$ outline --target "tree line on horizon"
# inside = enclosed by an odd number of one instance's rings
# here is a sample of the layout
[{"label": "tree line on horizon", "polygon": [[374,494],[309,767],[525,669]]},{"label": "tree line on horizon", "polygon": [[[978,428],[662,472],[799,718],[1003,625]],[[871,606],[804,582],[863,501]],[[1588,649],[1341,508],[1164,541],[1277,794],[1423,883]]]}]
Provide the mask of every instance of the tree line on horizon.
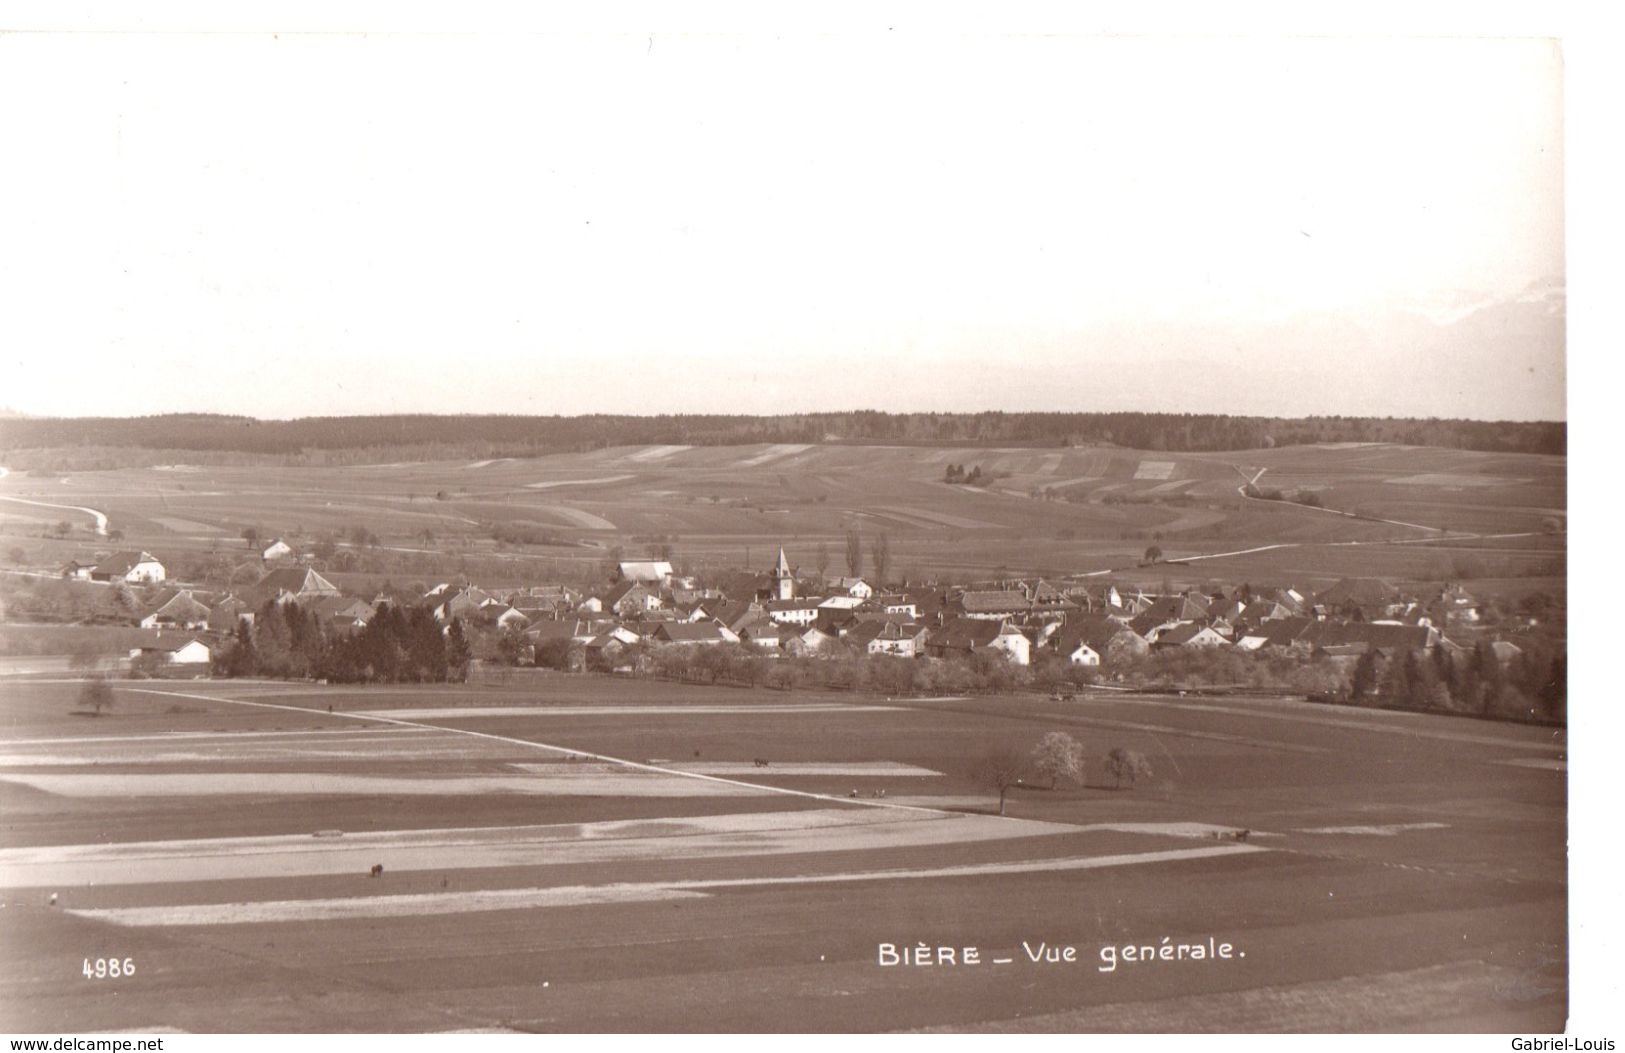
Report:
[{"label": "tree line on horizon", "polygon": [[524,457],[625,445],[677,444],[694,446],[832,442],[943,445],[1115,446],[1152,451],[1221,451],[1328,442],[1383,442],[1495,452],[1565,454],[1566,424],[1560,421],[1495,421],[1345,416],[1277,417],[1132,412],[1087,413],[892,413],[865,411],[769,415],[585,415],[573,417],[500,415],[417,415],[318,417],[278,420],[207,414],[177,414],[123,418],[33,418],[0,420],[0,451],[86,447],[211,451],[283,456],[311,451],[357,451],[386,448],[439,448],[450,456]]}]

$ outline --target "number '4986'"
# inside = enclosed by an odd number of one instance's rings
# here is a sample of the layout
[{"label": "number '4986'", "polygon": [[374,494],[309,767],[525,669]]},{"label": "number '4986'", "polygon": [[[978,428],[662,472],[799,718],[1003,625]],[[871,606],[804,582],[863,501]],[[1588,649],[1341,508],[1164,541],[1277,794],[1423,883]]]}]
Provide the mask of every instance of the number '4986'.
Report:
[{"label": "number '4986'", "polygon": [[88,979],[102,979],[128,977],[135,975],[136,967],[133,957],[120,958],[110,958],[84,959],[82,970],[83,976]]}]

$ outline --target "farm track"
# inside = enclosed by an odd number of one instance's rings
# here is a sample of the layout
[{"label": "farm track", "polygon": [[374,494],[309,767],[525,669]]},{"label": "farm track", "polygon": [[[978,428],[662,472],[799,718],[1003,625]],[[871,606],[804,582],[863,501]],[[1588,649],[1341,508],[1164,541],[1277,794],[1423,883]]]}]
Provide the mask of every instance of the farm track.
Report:
[{"label": "farm track", "polygon": [[[1358,521],[1375,522],[1430,532],[1429,536],[1370,540],[1282,542],[1223,552],[1182,555],[1171,561],[1180,564],[1293,549],[1320,548],[1383,547],[1398,545],[1412,545],[1459,541],[1508,539],[1544,536],[1542,531],[1495,533],[1450,532],[1442,528],[1357,514],[1340,510],[1301,505],[1293,505],[1308,511],[1324,513]],[[1075,577],[1098,577],[1140,569],[1136,566],[1107,569],[1080,574]],[[1245,486],[1235,488],[1244,500],[1280,507],[1284,502],[1252,497],[1245,493]]]},{"label": "farm track", "polygon": [[0,500],[40,507],[53,508],[82,513],[91,516],[95,522],[95,530],[98,535],[106,536],[108,531],[108,516],[104,513],[93,508],[38,501],[18,497],[2,496]]},{"label": "farm track", "polygon": [[[809,566],[816,547],[838,546],[848,528],[889,533],[900,567],[922,574],[1088,576],[1164,573],[1138,565],[1137,554],[1154,537],[1164,549],[1210,549],[1167,559],[1257,575],[1285,573],[1327,580],[1353,573],[1406,579],[1437,573],[1422,549],[1504,536],[1537,545],[1538,516],[1562,507],[1561,481],[1547,461],[1408,447],[1172,454],[1129,450],[1015,450],[814,444],[804,449],[790,445],[746,445],[735,448],[621,447],[587,454],[449,464],[422,461],[403,474],[381,471],[382,466],[294,466],[273,475],[249,467],[223,466],[185,477],[119,470],[80,473],[71,497],[110,512],[133,546],[174,557],[196,556],[223,539],[175,532],[179,516],[235,532],[238,523],[259,520],[267,527],[339,534],[359,523],[384,538],[379,551],[404,574],[437,575],[434,562],[478,557],[498,576],[531,560],[582,567],[615,545],[639,546],[652,537],[669,538],[698,568],[734,563],[754,545],[789,545],[791,561]],[[1329,508],[1301,517],[1231,499],[1237,458],[1283,473],[1282,482],[1318,487],[1329,504],[1436,521],[1438,526]],[[540,527],[578,545],[495,550],[479,524],[508,521]],[[1009,481],[990,490],[945,484],[939,462],[969,459],[1009,471]],[[1491,500],[1433,485],[1383,486],[1391,476],[1483,476],[1500,484]],[[1028,484],[1083,483],[1071,502],[1035,500]],[[1536,557],[1517,550],[1492,557],[1501,577],[1526,574]],[[1172,486],[1195,496],[1182,509],[1156,500]],[[1174,465],[1170,479],[1142,471],[1151,456]],[[41,564],[68,559],[70,540],[47,548]],[[438,536],[429,543],[414,540],[426,525]]]},{"label": "farm track", "polygon": [[693,780],[834,803],[838,805],[896,809],[947,816],[955,813],[913,805],[901,805],[874,799],[853,799],[780,787],[630,760],[527,739],[379,715],[365,711],[324,711],[318,708],[276,703],[261,702],[195,693],[167,691],[145,688],[124,688],[134,693],[172,697],[240,706],[287,711],[313,716],[327,716],[456,734],[603,762],[632,770],[676,776]]}]

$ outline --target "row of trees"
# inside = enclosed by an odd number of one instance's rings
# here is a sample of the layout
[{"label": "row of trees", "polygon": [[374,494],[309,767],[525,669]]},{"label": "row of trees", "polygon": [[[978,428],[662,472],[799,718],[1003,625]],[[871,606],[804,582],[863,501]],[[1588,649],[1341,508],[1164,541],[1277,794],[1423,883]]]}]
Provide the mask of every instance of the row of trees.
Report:
[{"label": "row of trees", "polygon": [[354,634],[327,634],[316,617],[296,603],[270,603],[262,608],[251,623],[241,621],[230,639],[214,653],[213,674],[225,677],[252,676],[325,679],[336,683],[465,681],[473,652],[458,618],[443,628],[428,610],[381,604],[370,622]]},{"label": "row of trees", "polygon": [[[868,551],[874,566],[875,583],[878,587],[887,581],[893,568],[889,535],[883,532],[874,536],[869,542]],[[863,575],[865,549],[860,531],[850,527],[845,534],[845,562],[849,576],[858,577]],[[821,542],[816,551],[818,570],[821,576],[827,571],[829,555],[826,547]]]},{"label": "row of trees", "polygon": [[[977,773],[983,784],[999,792],[999,814],[1004,816],[1009,792],[1016,787],[1025,785],[1027,776],[1033,774],[1046,783],[1050,790],[1055,790],[1062,781],[1086,785],[1086,761],[1084,746],[1067,732],[1053,731],[1046,734],[1029,754],[1011,748],[995,748],[983,758]],[[1148,760],[1142,753],[1115,745],[1103,758],[1103,768],[1115,788],[1121,789],[1125,782],[1131,787],[1139,780],[1152,777],[1154,773]]]},{"label": "row of trees", "polygon": [[[1102,681],[1148,690],[1197,690],[1210,687],[1345,698],[1357,704],[1482,715],[1505,719],[1559,721],[1566,720],[1566,663],[1562,653],[1531,639],[1523,652],[1504,664],[1486,641],[1460,659],[1441,649],[1386,660],[1369,653],[1350,667],[1330,658],[1311,659],[1222,648],[1171,648],[1140,655],[1110,653],[1099,667],[1072,666],[1055,654],[1040,652],[1029,666],[1014,665],[992,651],[975,653],[957,660],[930,661],[887,655],[824,657],[771,655],[745,645],[652,648],[635,644],[609,664],[686,682],[739,684],[777,689],[850,690],[884,695],[1005,693],[1016,691],[1062,692]],[[558,640],[537,650],[535,664],[563,670],[588,669],[578,645]],[[515,662],[520,638],[512,633],[513,647],[499,650],[498,661]]]},{"label": "row of trees", "polygon": [[1316,491],[1304,488],[1288,493],[1276,488],[1261,488],[1253,484],[1248,484],[1242,489],[1245,495],[1255,499],[1296,503],[1310,507],[1320,508],[1325,507],[1323,499]]},{"label": "row of trees", "polygon": [[[1064,692],[1103,680],[1152,690],[1219,685],[1238,688],[1306,694],[1347,690],[1347,674],[1331,660],[1306,660],[1220,649],[1173,649],[1142,655],[1111,655],[1100,668],[1075,665],[1050,652],[1039,652],[1029,666],[1014,665],[997,652],[983,651],[944,661],[928,661],[885,654],[827,657],[769,654],[743,644],[651,648],[640,644],[623,651],[611,664],[687,682],[739,684],[785,690],[849,690],[892,696],[915,694],[992,694],[1019,691]],[[578,646],[562,640],[537,649],[535,664],[563,670],[589,669]]]},{"label": "row of trees", "polygon": [[418,456],[535,456],[551,452],[637,444],[730,445],[760,443],[874,442],[932,444],[1114,445],[1139,449],[1179,451],[1254,449],[1268,446],[1335,441],[1391,442],[1481,450],[1559,454],[1566,452],[1565,423],[1357,417],[1246,417],[1217,414],[1122,413],[888,413],[855,411],[796,415],[595,415],[571,417],[398,415],[265,421],[242,417],[185,414],[130,418],[15,419],[0,421],[0,446],[13,466],[36,467],[20,451],[95,446],[116,458],[117,447],[199,452],[202,458],[235,452],[316,457],[324,452],[412,450]]},{"label": "row of trees", "polygon": [[1510,661],[1502,662],[1489,641],[1480,641],[1468,654],[1458,657],[1438,647],[1429,655],[1417,651],[1385,658],[1369,651],[1353,665],[1348,694],[1356,704],[1384,705],[1413,710],[1465,713],[1506,719],[1556,721],[1566,720],[1566,659],[1562,653],[1551,653],[1536,640],[1528,640]]}]

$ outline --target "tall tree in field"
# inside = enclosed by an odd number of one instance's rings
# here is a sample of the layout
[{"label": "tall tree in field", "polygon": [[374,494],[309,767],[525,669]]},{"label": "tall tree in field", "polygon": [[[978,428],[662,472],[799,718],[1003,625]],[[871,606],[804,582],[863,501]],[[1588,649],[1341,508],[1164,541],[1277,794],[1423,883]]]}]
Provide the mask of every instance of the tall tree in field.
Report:
[{"label": "tall tree in field", "polygon": [[1148,778],[1154,774],[1148,760],[1142,753],[1115,746],[1107,755],[1106,762],[1107,772],[1113,777],[1115,786],[1120,787],[1125,780],[1132,786],[1141,778]]},{"label": "tall tree in field", "polygon": [[81,705],[99,716],[103,710],[113,705],[113,691],[105,677],[98,675],[86,680],[81,689],[79,701]]},{"label": "tall tree in field", "polygon": [[1082,745],[1066,732],[1054,731],[1045,735],[1034,750],[1032,756],[1034,769],[1049,779],[1050,788],[1054,790],[1059,779],[1064,778],[1081,783],[1084,778],[1084,758]]},{"label": "tall tree in field", "polygon": [[1476,709],[1485,714],[1494,713],[1499,703],[1506,684],[1505,672],[1489,641],[1479,640],[1469,661],[1470,676],[1477,703]]},{"label": "tall tree in field", "polygon": [[446,664],[448,679],[459,681],[466,680],[469,664],[472,658],[472,650],[464,632],[460,618],[453,618],[446,632],[445,639]]},{"label": "tall tree in field", "polygon": [[1566,718],[1566,658],[1562,655],[1557,655],[1552,660],[1547,678],[1538,694],[1550,718],[1560,720]]},{"label": "tall tree in field", "polygon": [[873,559],[877,588],[883,588],[887,578],[891,562],[890,552],[889,535],[883,532],[876,537],[871,544],[871,550]]},{"label": "tall tree in field", "polygon": [[1455,665],[1448,650],[1441,645],[1434,648],[1432,654],[1432,659],[1434,679],[1442,685],[1447,696],[1454,696],[1456,689],[1456,674]]},{"label": "tall tree in field", "polygon": [[1407,707],[1411,705],[1413,692],[1412,677],[1414,670],[1409,654],[1396,654],[1390,659],[1382,692],[1383,698],[1391,704]]},{"label": "tall tree in field", "polygon": [[1007,748],[1000,748],[991,751],[984,757],[978,767],[978,780],[984,785],[999,792],[999,815],[1005,815],[1006,799],[1009,790],[1023,781],[1022,776],[1027,760],[1026,756],[1019,751]]},{"label": "tall tree in field", "polygon": [[1369,650],[1359,656],[1354,666],[1351,679],[1351,699],[1356,702],[1374,693],[1378,682],[1378,667],[1375,653]]},{"label": "tall tree in field", "polygon": [[828,543],[820,541],[817,546],[815,552],[816,565],[821,579],[825,577],[831,560],[831,556]]},{"label": "tall tree in field", "polygon": [[862,545],[860,534],[856,528],[851,528],[847,531],[845,540],[846,552],[846,561],[850,577],[860,577],[863,561]]}]

